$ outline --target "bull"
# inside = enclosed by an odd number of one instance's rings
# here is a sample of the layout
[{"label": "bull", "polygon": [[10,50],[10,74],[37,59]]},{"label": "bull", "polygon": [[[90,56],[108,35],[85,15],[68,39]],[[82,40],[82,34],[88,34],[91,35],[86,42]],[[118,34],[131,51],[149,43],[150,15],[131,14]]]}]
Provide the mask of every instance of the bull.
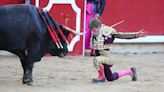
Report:
[{"label": "bull", "polygon": [[[36,7],[32,5],[17,4],[15,5],[9,5],[1,6],[0,9],[0,50],[5,50],[10,52],[18,56],[20,59],[23,70],[23,74],[22,83],[25,84],[31,85],[33,82],[32,74],[34,65],[35,62],[40,61],[43,56],[47,53],[50,53],[51,55],[58,56],[64,56],[68,54],[67,44],[58,31],[62,29],[63,35],[67,38],[70,32],[71,33],[76,33],[75,31],[71,30],[63,25],[60,25],[55,21],[48,15],[50,17],[45,17],[46,12],[37,9]],[[62,44],[62,48],[60,48],[55,44],[48,31],[49,30],[47,25],[50,25],[50,24],[55,32],[58,37],[60,41],[60,47]],[[59,26],[59,29],[56,27],[57,26]],[[51,21],[50,23],[48,22]]]}]

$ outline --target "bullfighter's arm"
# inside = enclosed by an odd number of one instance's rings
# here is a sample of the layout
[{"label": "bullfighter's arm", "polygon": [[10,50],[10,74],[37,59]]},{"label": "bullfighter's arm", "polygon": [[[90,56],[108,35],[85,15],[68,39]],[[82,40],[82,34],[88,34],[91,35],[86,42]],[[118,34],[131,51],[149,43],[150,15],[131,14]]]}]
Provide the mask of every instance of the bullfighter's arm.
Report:
[{"label": "bullfighter's arm", "polygon": [[136,38],[143,37],[143,33],[145,32],[141,31],[138,31],[140,32],[113,32],[113,36],[116,38],[125,39],[132,39]]}]

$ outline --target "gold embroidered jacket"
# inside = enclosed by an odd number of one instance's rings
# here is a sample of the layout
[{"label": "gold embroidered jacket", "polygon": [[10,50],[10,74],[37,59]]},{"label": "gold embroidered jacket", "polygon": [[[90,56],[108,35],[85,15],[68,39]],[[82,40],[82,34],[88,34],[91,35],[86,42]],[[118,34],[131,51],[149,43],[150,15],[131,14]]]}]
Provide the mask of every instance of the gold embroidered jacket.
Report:
[{"label": "gold embroidered jacket", "polygon": [[97,36],[94,36],[92,35],[91,43],[92,42],[91,44],[92,48],[96,49],[94,50],[98,50],[109,49],[110,48],[110,44],[113,43],[113,42],[115,38],[126,39],[131,39],[138,38],[140,34],[139,32],[117,32],[114,28],[104,25],[102,25],[99,32]]}]

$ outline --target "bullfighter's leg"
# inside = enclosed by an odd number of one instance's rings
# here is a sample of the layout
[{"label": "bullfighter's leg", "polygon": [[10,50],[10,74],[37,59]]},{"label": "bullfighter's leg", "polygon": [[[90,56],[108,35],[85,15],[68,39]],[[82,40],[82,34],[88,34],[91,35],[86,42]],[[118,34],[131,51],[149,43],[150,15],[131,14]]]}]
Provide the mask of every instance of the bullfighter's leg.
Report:
[{"label": "bullfighter's leg", "polygon": [[110,65],[104,64],[102,65],[104,65],[104,69],[105,75],[108,81],[112,81],[116,80],[121,77],[128,76],[130,75],[132,77],[132,81],[136,81],[137,80],[136,69],[135,67],[130,68],[115,72],[116,73],[112,73],[111,68],[110,70],[111,66]]},{"label": "bullfighter's leg", "polygon": [[119,74],[117,72],[113,73],[112,72],[110,68],[113,66],[111,65],[103,64],[104,68],[105,76],[108,81],[113,81],[118,79],[119,78]]}]

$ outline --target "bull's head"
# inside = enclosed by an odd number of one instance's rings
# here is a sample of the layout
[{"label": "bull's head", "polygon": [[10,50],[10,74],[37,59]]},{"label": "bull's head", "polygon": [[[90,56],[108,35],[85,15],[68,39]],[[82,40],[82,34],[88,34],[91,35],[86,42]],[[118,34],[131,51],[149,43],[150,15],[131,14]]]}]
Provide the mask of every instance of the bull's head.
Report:
[{"label": "bull's head", "polygon": [[59,32],[58,33],[59,30],[56,26],[55,28],[56,24],[57,23],[54,24],[53,22],[54,27],[53,27],[58,36],[59,39],[61,43],[62,44],[58,43],[58,47],[57,44],[54,43],[53,47],[50,51],[50,55],[51,54],[55,56],[59,56],[62,57],[67,55],[68,51],[67,44],[69,44],[65,41],[68,39],[68,36],[70,32],[63,27],[65,26],[61,25],[59,27],[60,29],[66,38],[66,40],[62,38],[62,34],[61,36]]},{"label": "bull's head", "polygon": [[63,56],[67,55],[68,51],[67,45],[69,44],[67,40],[68,38],[69,33],[71,33],[77,35],[83,35],[83,33],[78,33],[70,28],[63,25],[59,25],[57,22],[52,19],[48,12],[47,13],[48,16],[51,22],[52,21],[52,23],[51,23],[53,28],[54,29],[56,34],[57,34],[59,39],[60,39],[61,45],[60,43],[58,47],[56,44],[56,46],[58,50],[53,50],[52,48],[52,53],[50,54],[54,55],[63,57]]},{"label": "bull's head", "polygon": [[52,49],[51,47],[49,52],[51,55],[58,56],[63,56],[67,55],[68,51],[68,47],[67,49],[68,42],[67,41],[69,33],[72,33],[78,35],[82,35],[82,33],[78,33],[75,31],[63,25],[59,25],[56,21],[54,21],[48,12],[40,11],[39,10],[39,14],[40,14],[42,19],[46,25],[48,29],[50,35],[53,42]]},{"label": "bull's head", "polygon": [[[58,29],[56,26],[59,24],[57,23],[53,20],[53,26],[54,30],[58,30],[59,31],[59,29],[60,28],[60,29],[66,38],[66,39],[65,41],[62,37],[59,33],[60,32],[57,32],[55,33],[59,34],[58,36],[59,36],[61,43],[63,47],[64,48],[59,49],[59,47],[58,49],[56,45],[51,51],[51,54],[57,56],[63,57],[63,56],[67,55],[68,51],[67,44],[68,44],[66,40],[69,39],[68,38],[68,35],[71,33],[75,35],[83,35],[83,33],[79,33],[70,28],[63,25],[62,26],[61,24]],[[56,50],[57,49],[59,50]]]}]

